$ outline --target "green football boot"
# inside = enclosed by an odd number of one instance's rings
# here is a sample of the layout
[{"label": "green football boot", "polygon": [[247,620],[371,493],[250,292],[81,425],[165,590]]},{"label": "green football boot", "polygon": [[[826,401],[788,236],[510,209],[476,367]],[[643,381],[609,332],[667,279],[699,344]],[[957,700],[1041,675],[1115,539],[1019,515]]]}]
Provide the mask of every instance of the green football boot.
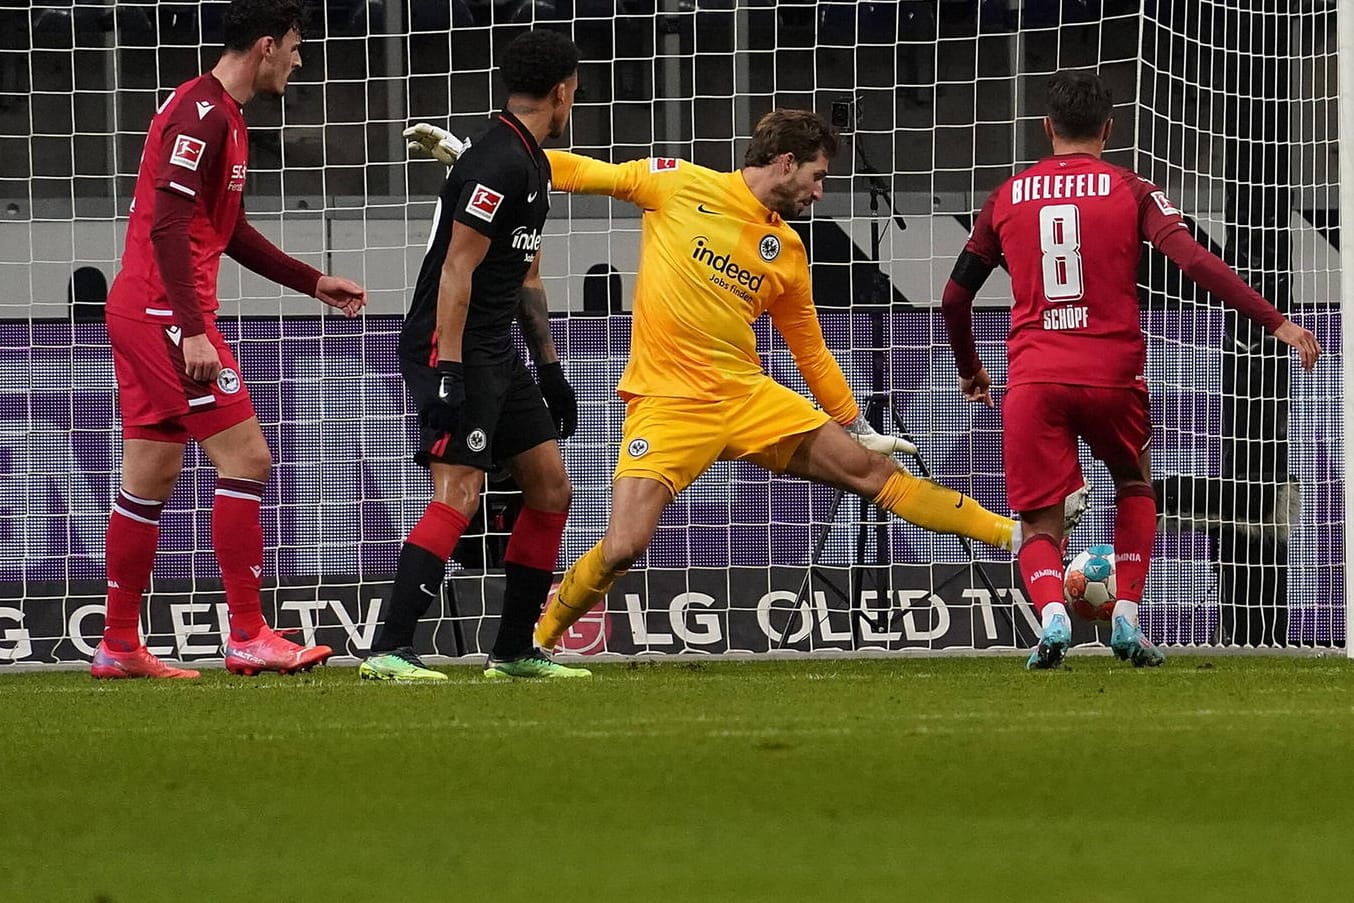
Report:
[{"label": "green football boot", "polygon": [[485,677],[491,679],[564,679],[591,678],[591,671],[585,668],[570,667],[555,662],[539,649],[534,648],[527,655],[511,660],[498,660],[491,657],[487,661],[484,672]]},{"label": "green football boot", "polygon": [[379,681],[411,683],[427,683],[445,681],[449,677],[444,673],[427,668],[411,647],[402,647],[397,649],[372,655],[358,666],[360,679]]}]

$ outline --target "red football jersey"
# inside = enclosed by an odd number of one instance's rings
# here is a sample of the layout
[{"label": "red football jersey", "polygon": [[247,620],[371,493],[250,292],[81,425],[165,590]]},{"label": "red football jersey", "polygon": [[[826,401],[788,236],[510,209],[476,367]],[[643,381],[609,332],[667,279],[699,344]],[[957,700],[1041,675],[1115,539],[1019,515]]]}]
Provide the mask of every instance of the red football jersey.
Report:
[{"label": "red football jersey", "polygon": [[1005,257],[1014,297],[1008,346],[1008,384],[1048,382],[1098,386],[1131,386],[1144,381],[1146,346],[1140,323],[1137,274],[1143,239],[1156,244],[1172,229],[1187,228],[1182,216],[1159,188],[1134,173],[1087,153],[1048,157],[999,186],[985,202],[965,249],[994,267]]},{"label": "red football jersey", "polygon": [[159,108],[150,125],[139,167],[121,267],[108,294],[107,310],[110,314],[168,324],[174,319],[154,256],[150,234],[155,212],[155,192],[166,189],[196,201],[190,228],[194,281],[203,314],[210,321],[218,307],[216,291],[220,257],[229,242],[241,210],[248,160],[248,136],[240,105],[227,93],[219,81],[209,73],[180,85]]}]

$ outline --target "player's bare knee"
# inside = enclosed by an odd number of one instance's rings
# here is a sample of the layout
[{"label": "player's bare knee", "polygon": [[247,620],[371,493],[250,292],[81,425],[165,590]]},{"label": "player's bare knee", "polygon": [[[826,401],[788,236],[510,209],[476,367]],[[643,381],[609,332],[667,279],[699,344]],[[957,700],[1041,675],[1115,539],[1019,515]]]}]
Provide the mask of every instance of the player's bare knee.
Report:
[{"label": "player's bare knee", "polygon": [[561,512],[568,512],[572,503],[573,491],[571,483],[566,478],[563,480],[529,488],[523,487],[523,501],[526,506],[540,511]]},{"label": "player's bare knee", "polygon": [[270,451],[265,443],[259,443],[241,454],[236,461],[232,462],[232,470],[238,471],[229,476],[247,479],[262,483],[267,481],[271,473],[273,463]]},{"label": "player's bare knee", "polygon": [[647,547],[650,537],[636,534],[624,534],[608,533],[603,545],[603,558],[609,570],[613,572],[623,572],[629,570]]},{"label": "player's bare knee", "polygon": [[175,468],[169,472],[160,472],[152,475],[144,473],[131,477],[125,474],[120,487],[121,491],[133,497],[158,502],[166,502],[170,497],[181,468]]},{"label": "player's bare knee", "polygon": [[852,462],[852,466],[848,473],[846,488],[866,498],[876,498],[889,478],[899,471],[895,463],[885,456],[863,450],[859,462]]},{"label": "player's bare knee", "polygon": [[261,442],[256,445],[252,444],[234,451],[223,460],[217,463],[217,471],[219,476],[224,478],[249,480],[260,483],[266,483],[271,473],[273,463],[270,452],[265,443]]},{"label": "player's bare knee", "polygon": [[473,517],[478,510],[480,502],[480,494],[478,486],[471,488],[459,483],[454,483],[444,487],[439,487],[434,496],[434,500],[447,505],[463,514],[468,518]]}]

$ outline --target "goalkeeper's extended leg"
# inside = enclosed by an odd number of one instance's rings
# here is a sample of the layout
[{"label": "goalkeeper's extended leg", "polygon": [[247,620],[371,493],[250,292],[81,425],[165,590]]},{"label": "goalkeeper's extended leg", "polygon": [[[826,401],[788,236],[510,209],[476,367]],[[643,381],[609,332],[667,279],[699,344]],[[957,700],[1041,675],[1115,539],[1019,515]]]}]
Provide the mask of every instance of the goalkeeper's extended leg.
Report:
[{"label": "goalkeeper's extended leg", "polygon": [[534,633],[535,644],[542,649],[549,651],[557,646],[568,629],[589,611],[603,601],[616,579],[626,572],[607,568],[603,554],[604,539],[595,545],[568,569],[555,595],[550,599]]},{"label": "goalkeeper's extended leg", "polygon": [[876,505],[911,523],[936,532],[962,535],[1002,549],[1012,550],[1015,523],[1012,519],[990,512],[970,497],[936,483],[913,476],[905,471],[895,469],[873,500]]},{"label": "goalkeeper's extended leg", "polygon": [[[662,513],[677,491],[673,486],[646,473],[643,477],[619,474],[613,482],[610,520],[604,537],[569,568],[536,627],[534,635],[536,645],[547,651],[557,647],[567,630],[585,614],[602,602],[616,580],[623,575],[648,546]],[[688,468],[688,473],[697,474],[704,468]]]}]

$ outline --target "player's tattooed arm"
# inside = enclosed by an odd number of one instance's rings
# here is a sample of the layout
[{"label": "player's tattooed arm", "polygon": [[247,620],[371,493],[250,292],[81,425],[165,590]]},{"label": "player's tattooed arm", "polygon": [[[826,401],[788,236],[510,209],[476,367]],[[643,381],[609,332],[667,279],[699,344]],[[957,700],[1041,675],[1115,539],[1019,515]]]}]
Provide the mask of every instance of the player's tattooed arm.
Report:
[{"label": "player's tattooed arm", "polygon": [[550,332],[548,305],[545,289],[539,274],[540,256],[538,252],[519,292],[518,318],[524,338],[537,369],[538,382],[544,399],[557,428],[560,439],[568,439],[576,431],[578,423],[578,408],[576,395],[566,378]]},{"label": "player's tattooed arm", "polygon": [[519,302],[518,317],[524,339],[532,358],[538,365],[556,360],[557,356],[549,329],[548,306],[546,293],[543,286],[524,283],[519,292]]},{"label": "player's tattooed arm", "polygon": [[545,288],[539,273],[539,251],[520,288],[517,316],[522,333],[532,359],[538,366],[556,361],[558,357],[550,331],[548,302]]}]

